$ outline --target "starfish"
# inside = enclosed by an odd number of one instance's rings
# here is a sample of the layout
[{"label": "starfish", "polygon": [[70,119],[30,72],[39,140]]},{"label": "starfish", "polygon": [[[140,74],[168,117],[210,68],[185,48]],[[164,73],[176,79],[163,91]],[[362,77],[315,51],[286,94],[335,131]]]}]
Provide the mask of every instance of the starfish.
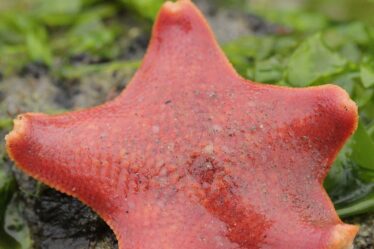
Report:
[{"label": "starfish", "polygon": [[292,248],[315,249],[350,248],[358,227],[342,223],[322,186],[322,182],[338,152],[357,126],[357,107],[343,89],[332,85],[295,89],[256,83],[243,79],[237,74],[220,49],[206,21],[190,0],[180,0],[174,3],[166,2],[160,10],[147,53],[140,68],[126,89],[115,99],[97,107],[52,116],[36,113],[21,114],[15,121],[14,130],[6,137],[8,153],[18,166],[28,174],[54,188],[77,198],[91,207],[108,223],[116,235],[120,249],[287,249]]}]

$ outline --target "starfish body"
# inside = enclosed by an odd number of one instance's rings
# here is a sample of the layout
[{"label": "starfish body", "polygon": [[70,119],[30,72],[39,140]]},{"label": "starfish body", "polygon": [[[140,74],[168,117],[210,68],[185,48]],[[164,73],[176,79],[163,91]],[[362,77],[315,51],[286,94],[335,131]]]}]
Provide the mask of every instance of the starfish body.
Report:
[{"label": "starfish body", "polygon": [[342,223],[321,184],[339,150],[357,126],[357,107],[341,88],[331,85],[299,89],[273,86],[250,82],[239,77],[219,48],[206,22],[191,1],[181,0],[176,3],[164,3],[155,25],[149,48],[141,67],[123,93],[114,100],[94,108],[52,116],[28,113],[18,116],[14,129],[7,137],[7,147],[9,154],[19,167],[32,176],[52,187],[76,197],[94,209],[111,227],[117,236],[120,249],[264,249],[269,248],[338,249],[349,248],[358,228]]}]

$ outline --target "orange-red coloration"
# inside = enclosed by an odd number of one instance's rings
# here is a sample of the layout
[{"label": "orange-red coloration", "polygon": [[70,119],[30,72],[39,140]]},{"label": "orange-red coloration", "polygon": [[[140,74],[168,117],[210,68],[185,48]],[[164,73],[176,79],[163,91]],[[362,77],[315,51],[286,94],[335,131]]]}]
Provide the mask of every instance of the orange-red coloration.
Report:
[{"label": "orange-red coloration", "polygon": [[159,14],[148,51],[141,67],[125,91],[115,100],[94,108],[60,115],[25,114],[16,119],[14,131],[7,137],[7,150],[20,168],[45,183],[78,198],[96,210],[112,228],[117,236],[120,249],[288,249],[292,248],[315,249],[349,248],[358,227],[342,224],[321,184],[339,149],[357,127],[357,108],[344,91],[333,85],[300,89],[294,89],[253,83],[238,76],[219,48],[207,24],[200,13],[190,1],[181,0],[176,3],[166,3]]}]

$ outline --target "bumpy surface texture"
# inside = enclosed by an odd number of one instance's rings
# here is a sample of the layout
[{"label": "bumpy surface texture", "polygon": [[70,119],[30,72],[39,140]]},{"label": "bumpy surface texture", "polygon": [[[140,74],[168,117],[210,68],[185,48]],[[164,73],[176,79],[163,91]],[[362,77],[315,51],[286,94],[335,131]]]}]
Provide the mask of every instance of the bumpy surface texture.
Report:
[{"label": "bumpy surface texture", "polygon": [[142,65],[126,90],[114,100],[98,107],[59,115],[25,114],[17,117],[14,130],[7,138],[7,150],[19,167],[34,177],[61,191],[77,197],[97,211],[116,233],[120,249],[232,249],[299,248],[312,249],[349,248],[358,227],[343,224],[335,213],[333,206],[322,186],[322,182],[339,149],[357,127],[357,108],[344,91],[333,85],[301,89],[270,86],[247,81],[239,77],[223,55],[203,17],[190,1],[181,0],[176,3],[165,3],[154,27],[151,43]]}]

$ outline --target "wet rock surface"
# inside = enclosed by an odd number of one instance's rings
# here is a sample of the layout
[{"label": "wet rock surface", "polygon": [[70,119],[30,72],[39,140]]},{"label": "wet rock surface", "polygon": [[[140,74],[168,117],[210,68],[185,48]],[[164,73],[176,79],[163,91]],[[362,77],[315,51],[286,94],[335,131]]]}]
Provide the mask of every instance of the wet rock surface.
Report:
[{"label": "wet rock surface", "polygon": [[4,113],[9,116],[13,117],[19,113],[32,111],[35,112],[47,112],[53,110],[59,109],[59,105],[53,101],[55,96],[59,94],[58,88],[53,85],[51,79],[47,76],[36,77],[28,75],[24,77],[18,76],[2,80],[0,86],[0,90],[3,94],[3,97],[0,106],[1,113]]},{"label": "wet rock surface", "polygon": [[[108,226],[89,208],[77,200],[39,183],[24,174],[14,167],[8,160],[7,165],[12,168],[17,181],[21,199],[25,205],[24,216],[30,227],[35,249],[107,249],[117,248],[117,242],[114,235]],[[4,79],[0,79],[0,113],[12,118],[23,112],[52,112],[82,108],[96,105],[113,98],[123,89],[133,74],[134,70],[127,70],[119,72],[103,73],[94,73],[75,80],[67,80],[57,79],[49,75],[48,71],[41,65],[29,65],[19,76]],[[218,38],[222,43],[247,34],[256,33],[272,33],[280,31],[278,26],[268,24],[255,16],[244,14],[239,14],[233,10],[220,9],[213,7],[210,0],[196,1],[206,15]],[[346,220],[347,222],[361,224],[360,235],[356,238],[355,249],[366,249],[373,248],[374,232],[374,215],[368,215]],[[134,39],[129,51],[123,57],[127,59],[138,58],[144,53],[149,33],[140,34],[138,39]],[[4,142],[1,135],[1,145]]]},{"label": "wet rock surface", "polygon": [[43,187],[42,188],[39,198],[27,198],[27,205],[33,209],[26,209],[26,216],[29,223],[33,229],[34,238],[39,242],[38,248],[51,248],[55,249],[72,248],[115,248],[116,244],[116,239],[108,226],[89,208],[77,200],[49,188]]}]

